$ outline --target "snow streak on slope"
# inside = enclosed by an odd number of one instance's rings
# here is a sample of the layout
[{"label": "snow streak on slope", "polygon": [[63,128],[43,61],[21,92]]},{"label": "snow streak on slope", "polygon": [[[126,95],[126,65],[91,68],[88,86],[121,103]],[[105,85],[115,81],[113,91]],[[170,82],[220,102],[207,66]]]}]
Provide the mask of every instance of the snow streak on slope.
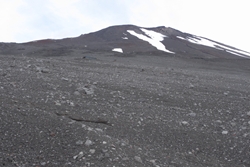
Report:
[{"label": "snow streak on slope", "polygon": [[241,50],[230,48],[226,46],[220,44],[207,39],[202,37],[196,37],[195,35],[195,38],[189,37],[185,38],[177,36],[177,38],[184,40],[186,40],[193,43],[201,45],[203,45],[215,48],[215,49],[224,50],[225,50],[225,51],[238,56],[246,58],[250,58],[250,53],[248,52],[243,51]]},{"label": "snow streak on slope", "polygon": [[112,49],[112,51],[123,53],[123,50],[120,48],[116,48]]},{"label": "snow streak on slope", "polygon": [[170,51],[165,48],[165,46],[160,42],[163,41],[165,36],[159,33],[149,30],[148,30],[141,28],[141,29],[147,36],[140,34],[139,34],[132,30],[127,30],[131,35],[135,36],[140,39],[148,42],[153,46],[157,48],[159,50],[174,54],[176,53]]}]

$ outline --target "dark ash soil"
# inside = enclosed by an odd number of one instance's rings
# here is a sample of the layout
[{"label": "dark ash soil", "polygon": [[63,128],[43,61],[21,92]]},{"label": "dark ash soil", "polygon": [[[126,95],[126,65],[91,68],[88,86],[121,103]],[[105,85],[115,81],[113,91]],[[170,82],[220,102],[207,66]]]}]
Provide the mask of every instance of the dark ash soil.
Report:
[{"label": "dark ash soil", "polygon": [[77,167],[99,166],[114,167],[126,166],[135,167],[239,167],[250,167],[250,61],[245,59],[228,60],[224,59],[199,59],[157,54],[121,54],[94,52],[80,53],[69,50],[58,56],[53,55],[62,51],[55,50],[53,54],[35,53],[41,56],[9,55],[0,55],[0,166],[7,167],[40,167],[44,166]]}]

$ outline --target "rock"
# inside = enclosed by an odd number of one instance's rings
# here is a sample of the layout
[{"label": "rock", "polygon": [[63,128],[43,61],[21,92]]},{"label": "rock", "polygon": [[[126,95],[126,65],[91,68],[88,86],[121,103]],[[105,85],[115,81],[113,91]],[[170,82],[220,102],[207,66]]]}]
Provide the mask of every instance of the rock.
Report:
[{"label": "rock", "polygon": [[41,162],[41,165],[44,166],[48,163],[45,162]]},{"label": "rock", "polygon": [[69,79],[67,78],[62,77],[61,80],[65,81],[69,81]]},{"label": "rock", "polygon": [[123,141],[121,144],[122,147],[126,146],[126,145]]},{"label": "rock", "polygon": [[225,131],[222,131],[223,136],[224,135],[228,134],[228,131],[224,130]]},{"label": "rock", "polygon": [[141,158],[138,156],[136,156],[134,157],[135,161],[136,161],[140,163],[143,163]]},{"label": "rock", "polygon": [[109,158],[110,156],[110,154],[106,152],[104,155],[105,158]]},{"label": "rock", "polygon": [[80,140],[79,139],[76,143],[76,145],[82,145],[84,142]]},{"label": "rock", "polygon": [[150,160],[149,162],[153,164],[153,166],[158,166],[156,164],[156,160]]},{"label": "rock", "polygon": [[96,153],[95,152],[95,149],[91,149],[88,151],[92,154]]},{"label": "rock", "polygon": [[55,101],[55,105],[60,106],[61,106],[61,103],[59,101]]},{"label": "rock", "polygon": [[90,95],[94,93],[94,90],[92,88],[88,88],[84,87],[83,89],[85,92],[85,94]]},{"label": "rock", "polygon": [[190,89],[194,88],[194,85],[190,83],[189,86]]},{"label": "rock", "polygon": [[122,161],[129,161],[129,158],[128,157],[124,157],[123,159],[122,157]]},{"label": "rock", "polygon": [[80,92],[76,91],[75,90],[74,95],[79,96],[80,94]]},{"label": "rock", "polygon": [[86,140],[85,144],[86,146],[90,146],[94,144],[93,143],[92,141],[88,139],[89,140]]},{"label": "rock", "polygon": [[246,113],[248,114],[246,115],[250,116],[250,111]]},{"label": "rock", "polygon": [[196,113],[192,112],[188,114],[189,116],[194,117],[196,116]]},{"label": "rock", "polygon": [[49,73],[49,69],[44,68],[40,70],[42,71],[40,72],[45,73]]},{"label": "rock", "polygon": [[83,157],[84,155],[85,154],[81,151],[80,153],[79,151],[79,154],[74,156],[73,159],[79,159]]},{"label": "rock", "polygon": [[190,124],[186,121],[182,121],[181,124],[182,125],[186,126]]}]

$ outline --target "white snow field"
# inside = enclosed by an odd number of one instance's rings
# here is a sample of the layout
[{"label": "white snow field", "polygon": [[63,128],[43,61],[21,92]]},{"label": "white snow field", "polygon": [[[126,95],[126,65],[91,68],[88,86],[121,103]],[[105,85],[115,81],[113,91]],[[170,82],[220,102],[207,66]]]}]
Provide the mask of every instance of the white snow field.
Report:
[{"label": "white snow field", "polygon": [[161,34],[151,30],[147,30],[142,28],[141,29],[146,35],[136,33],[135,31],[131,30],[127,30],[131,35],[135,36],[140,39],[148,42],[153,46],[157,48],[159,50],[170,53],[175,54],[174,52],[167,50],[163,44],[160,42],[164,40],[165,35]]},{"label": "white snow field", "polygon": [[112,51],[123,53],[123,52],[122,48],[116,48],[112,49]]},{"label": "white snow field", "polygon": [[225,51],[238,56],[246,58],[250,58],[250,53],[242,50],[230,48],[226,46],[210,40],[202,37],[195,36],[195,38],[190,37],[184,38],[179,36],[175,36],[178,38],[183,40],[187,40],[188,41],[196,44],[203,45],[215,48],[221,50],[225,50]]}]

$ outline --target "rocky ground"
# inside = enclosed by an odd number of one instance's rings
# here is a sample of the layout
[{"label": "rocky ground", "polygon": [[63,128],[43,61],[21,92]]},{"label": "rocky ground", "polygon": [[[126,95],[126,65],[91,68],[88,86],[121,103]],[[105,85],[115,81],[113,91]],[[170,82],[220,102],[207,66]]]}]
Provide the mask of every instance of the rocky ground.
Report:
[{"label": "rocky ground", "polygon": [[169,56],[158,54],[121,54],[92,52],[94,53],[73,54],[58,56],[50,56],[0,55],[0,166],[35,167],[51,166],[70,167],[98,167],[102,166],[111,167],[204,167],[250,167],[250,65],[250,61],[245,59],[235,60],[181,58],[173,55]]}]

